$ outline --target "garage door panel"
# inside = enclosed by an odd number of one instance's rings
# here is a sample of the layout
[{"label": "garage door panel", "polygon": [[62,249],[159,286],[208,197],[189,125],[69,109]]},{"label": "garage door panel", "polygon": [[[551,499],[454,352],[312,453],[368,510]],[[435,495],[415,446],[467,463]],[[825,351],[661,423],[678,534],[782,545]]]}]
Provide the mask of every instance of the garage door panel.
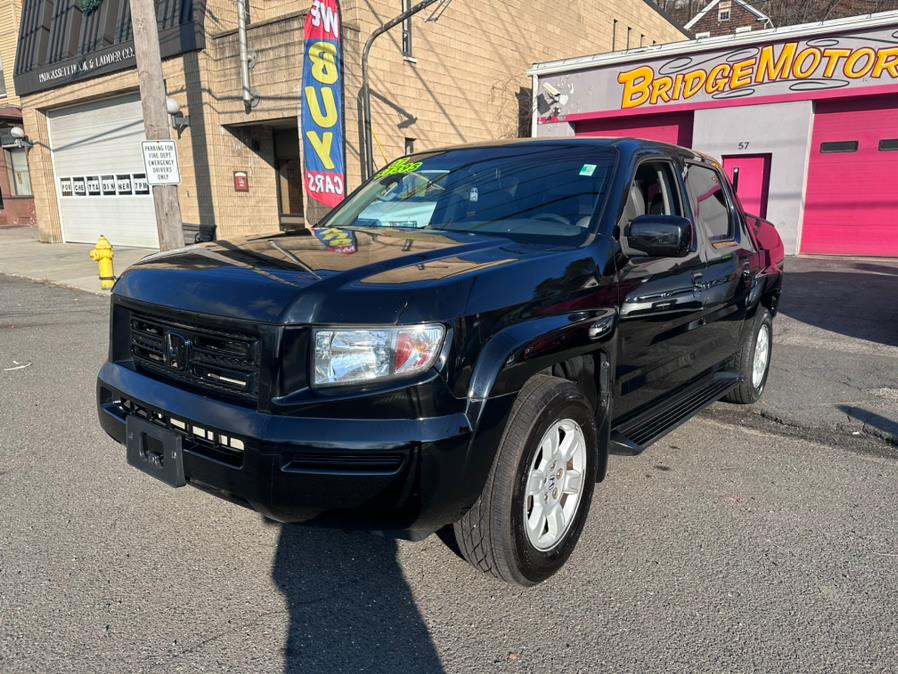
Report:
[{"label": "garage door panel", "polygon": [[142,109],[138,95],[130,95],[68,107],[48,113],[50,139],[64,241],[94,243],[102,233],[115,245],[146,247],[158,247],[154,205],[151,194],[107,194],[100,196],[80,196],[63,194],[61,187],[61,179],[111,176],[141,176],[144,168],[140,143],[145,139]]},{"label": "garage door panel", "polygon": [[691,147],[693,131],[693,112],[683,112],[640,116],[628,118],[615,118],[577,122],[576,127],[576,136],[631,137],[662,142]]},{"label": "garage door panel", "polygon": [[[898,198],[894,184],[898,178],[898,153],[880,150],[880,140],[898,138],[898,96],[872,98],[817,104],[810,160],[801,248],[802,253],[883,256],[898,256]],[[848,152],[824,152],[824,143],[857,142],[856,150]]]}]

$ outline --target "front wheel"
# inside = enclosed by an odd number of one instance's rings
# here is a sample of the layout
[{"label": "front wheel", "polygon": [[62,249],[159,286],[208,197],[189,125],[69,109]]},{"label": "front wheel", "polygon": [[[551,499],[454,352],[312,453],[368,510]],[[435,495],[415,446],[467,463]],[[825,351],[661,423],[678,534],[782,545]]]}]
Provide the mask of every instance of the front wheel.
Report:
[{"label": "front wheel", "polygon": [[773,340],[772,319],[769,311],[762,306],[758,308],[751,326],[746,332],[743,343],[728,365],[728,368],[738,373],[742,379],[741,383],[723,398],[727,401],[739,404],[751,404],[758,401],[764,392],[770,367]]},{"label": "front wheel", "polygon": [[521,391],[513,408],[487,482],[477,502],[453,527],[463,557],[474,566],[505,581],[527,586],[537,584],[555,573],[570,556],[579,538],[589,510],[596,474],[597,433],[593,411],[587,399],[574,384],[562,379],[541,375],[531,378]]}]

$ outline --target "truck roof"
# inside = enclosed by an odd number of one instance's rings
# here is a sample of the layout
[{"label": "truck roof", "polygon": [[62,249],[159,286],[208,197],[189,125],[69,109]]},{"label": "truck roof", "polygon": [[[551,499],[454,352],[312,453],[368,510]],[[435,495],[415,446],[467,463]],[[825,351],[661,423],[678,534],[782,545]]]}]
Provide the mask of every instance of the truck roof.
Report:
[{"label": "truck roof", "polygon": [[570,137],[523,138],[485,141],[433,148],[421,152],[428,152],[454,150],[470,148],[508,147],[518,145],[584,145],[615,149],[622,154],[630,155],[645,149],[656,150],[673,154],[677,154],[694,160],[719,164],[718,160],[710,156],[692,149],[663,142],[627,137],[576,136]]}]

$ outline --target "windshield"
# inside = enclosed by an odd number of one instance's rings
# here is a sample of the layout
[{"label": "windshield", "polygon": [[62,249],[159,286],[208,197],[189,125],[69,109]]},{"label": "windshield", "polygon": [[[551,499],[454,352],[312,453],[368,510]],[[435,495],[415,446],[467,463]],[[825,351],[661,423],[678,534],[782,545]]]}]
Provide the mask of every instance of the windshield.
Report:
[{"label": "windshield", "polygon": [[330,227],[385,227],[552,237],[570,239],[583,235],[590,225],[593,213],[604,198],[615,156],[603,148],[566,144],[528,144],[504,147],[467,148],[419,154],[401,158],[384,168],[331,214],[326,223]]}]

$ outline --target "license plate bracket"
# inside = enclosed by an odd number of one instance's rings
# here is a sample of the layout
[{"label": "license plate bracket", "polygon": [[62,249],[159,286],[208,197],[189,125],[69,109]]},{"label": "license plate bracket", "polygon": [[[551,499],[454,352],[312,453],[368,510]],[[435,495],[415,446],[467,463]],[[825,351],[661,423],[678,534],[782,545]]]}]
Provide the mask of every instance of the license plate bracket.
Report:
[{"label": "license plate bracket", "polygon": [[131,413],[126,418],[126,440],[128,464],[156,478],[173,487],[181,487],[186,485],[183,460],[182,441],[181,435],[170,429],[163,428]]}]

